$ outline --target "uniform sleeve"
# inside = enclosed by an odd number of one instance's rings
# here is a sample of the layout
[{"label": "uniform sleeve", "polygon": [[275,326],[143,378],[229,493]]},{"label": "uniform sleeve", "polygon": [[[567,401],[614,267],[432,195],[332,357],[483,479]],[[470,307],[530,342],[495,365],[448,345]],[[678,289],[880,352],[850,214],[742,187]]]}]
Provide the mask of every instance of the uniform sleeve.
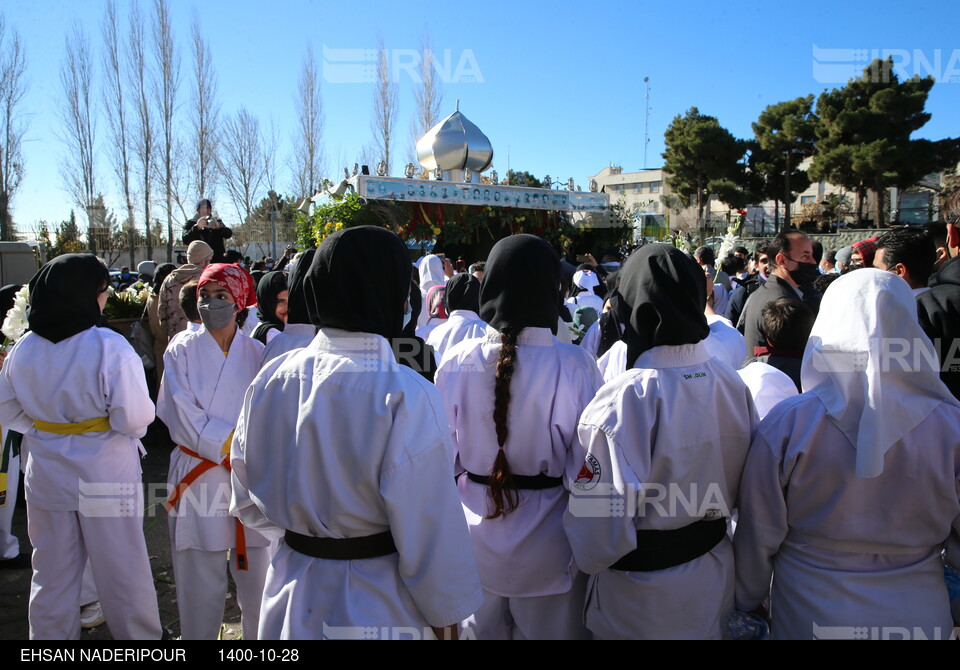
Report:
[{"label": "uniform sleeve", "polygon": [[444,428],[448,431],[450,439],[444,442],[448,445],[449,451],[448,455],[450,461],[454,466],[454,478],[464,471],[458,460],[459,449],[458,428],[460,404],[460,398],[457,388],[457,377],[464,373],[455,368],[453,359],[447,359],[437,370],[435,377],[435,384],[441,395],[446,417],[449,425]]},{"label": "uniform sleeve", "polygon": [[[483,594],[461,503],[452,477],[447,434],[448,428],[438,401],[435,405],[421,394],[407,394],[395,415],[380,479],[380,491],[399,556],[398,573],[430,626],[446,626],[459,622],[474,613],[483,602]],[[424,448],[398,461],[390,458],[391,454],[409,454],[411,444],[423,444]]]},{"label": "uniform sleeve", "polygon": [[155,417],[155,407],[150,398],[142,363],[128,344],[124,342],[122,346],[130,351],[124,351],[123,355],[110,357],[121,360],[121,364],[117,367],[104,371],[102,381],[105,392],[106,405],[112,431],[138,439],[143,437]]},{"label": "uniform sleeve", "polygon": [[246,464],[246,460],[248,417],[251,411],[256,384],[252,384],[246,391],[242,408],[234,434],[230,452],[231,476],[232,487],[230,509],[230,513],[239,519],[246,527],[254,529],[270,539],[283,537],[285,529],[278,527],[267,519],[250,495]]},{"label": "uniform sleeve", "polygon": [[[570,491],[567,509],[564,514],[563,522],[577,565],[581,571],[592,574],[602,571],[636,548],[636,528],[633,518],[634,501],[639,490],[641,479],[628,464],[616,439],[590,418],[584,418],[578,427],[576,440],[570,452],[566,481]],[[593,408],[588,406],[585,417]]]},{"label": "uniform sleeve", "polygon": [[223,447],[235,425],[216,418],[209,418],[206,411],[200,404],[192,390],[186,368],[186,359],[182,345],[167,349],[164,355],[164,374],[158,402],[157,414],[167,426],[175,442],[197,452],[203,458],[219,464],[224,458]]},{"label": "uniform sleeve", "polygon": [[15,361],[17,348],[16,345],[8,355],[0,372],[0,425],[5,430],[13,430],[24,434],[33,427],[32,419],[25,414],[21,405],[16,396],[12,382],[11,375],[15,374]]},{"label": "uniform sleeve", "polygon": [[757,609],[768,596],[773,570],[773,560],[788,532],[787,509],[781,477],[781,458],[774,447],[769,443],[764,433],[758,433],[750,447],[740,485],[739,518],[734,538],[736,577],[736,609],[749,612]]}]

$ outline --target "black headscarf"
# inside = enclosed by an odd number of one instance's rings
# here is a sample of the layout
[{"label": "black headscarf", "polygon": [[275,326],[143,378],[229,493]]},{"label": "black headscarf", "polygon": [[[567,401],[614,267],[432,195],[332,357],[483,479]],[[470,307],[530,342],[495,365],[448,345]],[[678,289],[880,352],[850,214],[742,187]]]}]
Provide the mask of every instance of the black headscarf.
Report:
[{"label": "black headscarf", "polygon": [[608,351],[615,343],[621,339],[622,333],[621,323],[618,312],[619,298],[618,290],[620,277],[620,272],[616,271],[607,275],[605,282],[607,289],[607,295],[611,305],[611,309],[603,313],[599,318],[600,340],[596,354],[598,358]]},{"label": "black headscarf", "polygon": [[396,234],[377,226],[357,226],[338,231],[324,240],[317,251],[309,268],[306,287],[308,304],[317,316],[317,326],[343,329],[349,331],[374,333],[390,339],[401,336],[404,308],[410,286],[410,264],[406,246]]},{"label": "black headscarf", "polygon": [[691,344],[701,341],[708,336],[709,330],[704,313],[706,290],[703,272],[698,265],[681,251],[670,245],[658,243],[644,246],[629,257],[621,270],[617,306],[619,319],[625,326],[623,338],[627,345],[627,369],[632,368],[637,358],[644,352],[656,346]]},{"label": "black headscarf", "polygon": [[53,343],[57,343],[100,323],[101,314],[98,300],[99,292],[109,284],[109,271],[93,254],[66,254],[57,257],[45,264],[29,282],[30,304],[28,312],[28,322],[31,330]]},{"label": "black headscarf", "polygon": [[156,267],[154,274],[154,277],[151,283],[152,289],[155,294],[159,294],[160,290],[165,279],[176,267],[176,265],[172,263],[164,263]]},{"label": "black headscarf", "polygon": [[287,279],[283,272],[267,272],[260,280],[256,289],[258,316],[261,323],[268,323],[282,332],[285,323],[276,316],[277,298],[279,293],[287,290]]},{"label": "black headscarf", "polygon": [[305,280],[316,250],[310,249],[301,254],[297,259],[288,276],[288,323],[303,324],[309,324],[314,323],[309,307],[305,290]]},{"label": "black headscarf", "polygon": [[16,294],[22,287],[22,285],[7,285],[0,288],[0,324],[5,318],[7,313],[14,307]]},{"label": "black headscarf", "polygon": [[459,273],[446,282],[446,289],[444,297],[444,306],[448,316],[454,310],[468,310],[478,314],[480,302],[480,282],[474,276],[464,273]]},{"label": "black headscarf", "polygon": [[549,328],[553,334],[557,332],[559,308],[557,302],[557,294],[560,281],[560,268],[559,255],[544,239],[528,234],[518,234],[503,239],[495,244],[488,257],[484,278],[480,291],[480,317],[494,329],[536,327]]},{"label": "black headscarf", "polygon": [[437,366],[434,354],[434,349],[421,338],[416,335],[416,328],[423,301],[417,281],[411,280],[409,297],[411,313],[411,319],[403,329],[400,338],[396,338],[391,341],[394,353],[399,363],[407,366],[416,371],[429,381],[433,383]]}]

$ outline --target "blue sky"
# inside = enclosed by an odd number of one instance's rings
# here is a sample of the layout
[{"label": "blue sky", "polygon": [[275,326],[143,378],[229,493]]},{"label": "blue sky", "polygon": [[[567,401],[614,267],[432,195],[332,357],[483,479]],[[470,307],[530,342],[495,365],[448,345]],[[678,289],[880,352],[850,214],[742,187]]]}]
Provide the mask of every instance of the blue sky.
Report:
[{"label": "blue sky", "polygon": [[[339,83],[365,64],[361,57],[329,49],[375,49],[379,33],[393,58],[403,59],[418,46],[423,30],[430,30],[435,51],[449,50],[451,80],[443,84],[443,116],[460,100],[460,110],[489,136],[495,151],[494,167],[503,175],[508,167],[564,180],[571,176],[586,190],[588,177],[612,162],[632,171],[643,167],[645,75],[650,78],[648,168],[662,165],[663,133],[672,118],[692,106],[715,117],[739,138],[751,135],[750,124],[766,105],[835,87],[833,80],[876,50],[893,50],[904,74],[928,74],[927,62],[942,80],[934,86],[926,108],[934,117],[917,135],[933,139],[960,135],[960,3],[832,0],[785,4],[766,2],[506,2],[462,3],[296,0],[269,3],[253,0],[172,0],[174,32],[182,58],[181,102],[186,104],[190,69],[188,41],[192,11],[197,10],[213,53],[223,113],[232,113],[243,104],[267,126],[272,118],[280,134],[279,160],[289,158],[297,79],[307,43],[312,44],[324,73],[325,141],[329,176],[335,178],[357,159],[362,146],[371,143],[373,83]],[[5,0],[0,11],[23,38],[28,60],[29,91],[23,106],[30,122],[25,148],[26,179],[12,206],[20,231],[31,230],[37,220],[60,221],[73,206],[60,186],[58,167],[66,148],[58,138],[59,70],[70,25],[79,20],[99,53],[99,26],[106,3],[96,0]],[[400,114],[393,174],[400,175],[406,159],[415,85],[410,75],[398,73]],[[118,190],[103,151],[98,186],[114,204]],[[233,214],[221,187],[219,209],[226,218]],[[125,22],[129,3],[119,2],[120,19]],[[279,191],[285,192],[291,179],[281,173]],[[100,140],[106,142],[106,121],[99,124]],[[814,47],[839,51],[814,53]]]}]

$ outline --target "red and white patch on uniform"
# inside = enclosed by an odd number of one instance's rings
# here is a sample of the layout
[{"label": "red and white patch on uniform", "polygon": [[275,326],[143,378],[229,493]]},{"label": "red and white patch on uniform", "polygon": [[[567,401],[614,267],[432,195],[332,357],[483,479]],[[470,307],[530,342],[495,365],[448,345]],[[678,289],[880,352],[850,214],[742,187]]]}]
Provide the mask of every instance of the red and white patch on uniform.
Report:
[{"label": "red and white patch on uniform", "polygon": [[580,470],[574,484],[577,489],[584,491],[594,488],[599,482],[601,471],[600,464],[592,454],[588,454],[583,465]]}]

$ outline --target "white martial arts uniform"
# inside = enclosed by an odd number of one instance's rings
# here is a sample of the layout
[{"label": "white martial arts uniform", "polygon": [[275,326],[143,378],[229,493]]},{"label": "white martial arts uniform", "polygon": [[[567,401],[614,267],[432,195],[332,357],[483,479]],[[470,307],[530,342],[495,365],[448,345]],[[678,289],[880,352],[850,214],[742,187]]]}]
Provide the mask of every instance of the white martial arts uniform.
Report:
[{"label": "white martial arts uniform", "polygon": [[317,331],[317,327],[311,324],[287,323],[283,331],[267,343],[261,356],[261,367],[271,360],[293,350],[307,346],[313,339]]},{"label": "white martial arts uniform", "polygon": [[687,563],[658,571],[646,572],[612,570],[608,567],[638,547],[636,530],[670,530],[684,527],[704,518],[732,515],[744,461],[757,418],[749,391],[731,367],[711,357],[703,343],[655,347],[639,355],[635,367],[603,386],[582,415],[578,429],[579,456],[568,465],[568,477],[574,482],[564,523],[578,566],[591,575],[586,610],[587,627],[599,638],[719,638],[725,634],[727,617],[733,607],[734,585],[733,547],[726,537],[709,552]]},{"label": "white martial arts uniform", "polygon": [[263,639],[371,638],[396,637],[405,631],[422,637],[427,626],[447,626],[466,618],[481,606],[482,592],[454,482],[447,422],[437,389],[413,370],[397,365],[387,340],[377,335],[322,328],[308,347],[269,362],[248,390],[232,448],[234,511],[248,525],[276,537],[287,529],[303,535],[331,538],[358,538],[390,530],[398,552],[364,560],[320,560],[297,552],[282,541],[268,573],[259,632]]},{"label": "white martial arts uniform", "polygon": [[710,334],[704,342],[710,354],[714,357],[727,363],[736,371],[741,367],[746,356],[746,346],[744,337],[725,317],[717,315],[708,315],[706,319],[710,329]]},{"label": "white martial arts uniform", "polygon": [[897,626],[913,635],[918,628],[928,637],[948,637],[952,625],[940,554],[942,542],[951,534],[960,538],[960,439],[960,409],[946,403],[886,453],[883,475],[875,478],[857,478],[854,474],[855,449],[828,416],[819,397],[808,392],[780,403],[763,421],[751,449],[741,488],[740,519],[735,537],[737,568],[737,609],[752,611],[765,600],[774,574],[771,598],[772,637],[782,639],[853,637],[855,628],[862,628],[865,637],[875,636],[872,627],[886,627],[898,637]]},{"label": "white martial arts uniform", "polygon": [[[229,566],[237,586],[237,594],[242,613],[243,639],[256,639],[263,582],[269,561],[268,540],[253,530],[245,530],[248,570],[238,570],[236,553],[237,537],[236,519],[229,515],[230,474],[222,464],[202,474],[184,493],[170,517],[172,556],[183,639],[216,639],[220,629],[227,590],[226,551],[232,550]],[[168,484],[174,488],[197,466],[206,460],[221,463],[228,459],[221,449],[236,426],[245,390],[258,372],[263,345],[237,331],[226,357],[211,333],[203,329],[171,344],[164,355],[165,370],[158,401],[157,415],[166,424],[175,443],[186,447],[202,457],[197,459],[178,448],[171,453]]]},{"label": "white martial arts uniform", "polygon": [[439,362],[447,350],[460,342],[467,340],[485,336],[488,326],[474,311],[459,309],[451,312],[446,322],[439,325],[429,333],[426,342],[436,350],[436,358]]},{"label": "white martial arts uniform", "polygon": [[593,323],[587,330],[580,342],[579,346],[589,352],[596,358],[602,336],[599,317],[603,314],[601,311],[598,315],[598,320]]},{"label": "white martial arts uniform", "polygon": [[936,353],[916,321],[915,300],[907,284],[890,273],[868,268],[840,277],[825,295],[806,348],[801,375],[804,392],[777,405],[762,422],[751,448],[742,480],[740,518],[735,538],[738,609],[752,611],[770,595],[771,636],[776,639],[846,638],[948,638],[953,628],[940,551],[948,539],[948,559],[956,566],[960,526],[960,405],[940,379]]},{"label": "white martial arts uniform", "polygon": [[[475,628],[478,639],[508,637],[534,639],[583,637],[582,608],[584,579],[580,579],[561,523],[568,495],[565,486],[536,490],[519,490],[519,507],[497,519],[485,519],[493,510],[488,486],[474,482],[463,474],[457,481],[486,597],[484,606],[467,625]],[[591,355],[579,347],[560,343],[547,328],[524,328],[519,334],[508,416],[509,433],[504,449],[513,475],[563,477],[580,413],[602,383]],[[489,476],[499,449],[492,415],[494,404],[494,382],[501,337],[493,330],[485,338],[462,343],[449,351],[435,378],[442,393],[457,451],[457,467],[480,476]]]},{"label": "white martial arts uniform", "polygon": [[757,409],[758,416],[761,420],[781,401],[798,394],[796,386],[791,378],[784,372],[764,362],[755,361],[737,371],[750,391]]},{"label": "white martial arts uniform", "polygon": [[426,341],[434,330],[443,324],[447,322],[447,319],[443,319],[434,317],[429,317],[426,324],[415,329],[416,336]]},{"label": "white martial arts uniform", "polygon": [[604,299],[590,291],[585,291],[573,296],[567,298],[564,303],[573,318],[577,309],[580,306],[594,308],[598,317],[603,314]]},{"label": "white martial arts uniform", "polygon": [[[710,330],[708,337],[702,343],[710,356],[730,366],[733,370],[737,370],[744,360],[745,350],[744,338],[738,331],[729,326],[729,321],[723,317],[713,316],[707,316],[707,320]],[[627,344],[622,340],[616,342],[597,360],[597,364],[605,383],[614,379],[626,370]]]},{"label": "white martial arts uniform", "polygon": [[[91,327],[55,344],[32,332],[15,344],[0,373],[0,425],[24,433],[22,456],[33,569],[29,616],[31,639],[80,639],[81,575],[89,555],[103,611],[114,639],[160,639],[161,631],[157,601],[142,526],[143,494],[141,485],[140,442],[154,416],[141,361],[123,337],[108,329]],[[33,425],[33,419],[55,423],[75,423],[108,416],[111,430],[66,435],[37,430]]]}]

